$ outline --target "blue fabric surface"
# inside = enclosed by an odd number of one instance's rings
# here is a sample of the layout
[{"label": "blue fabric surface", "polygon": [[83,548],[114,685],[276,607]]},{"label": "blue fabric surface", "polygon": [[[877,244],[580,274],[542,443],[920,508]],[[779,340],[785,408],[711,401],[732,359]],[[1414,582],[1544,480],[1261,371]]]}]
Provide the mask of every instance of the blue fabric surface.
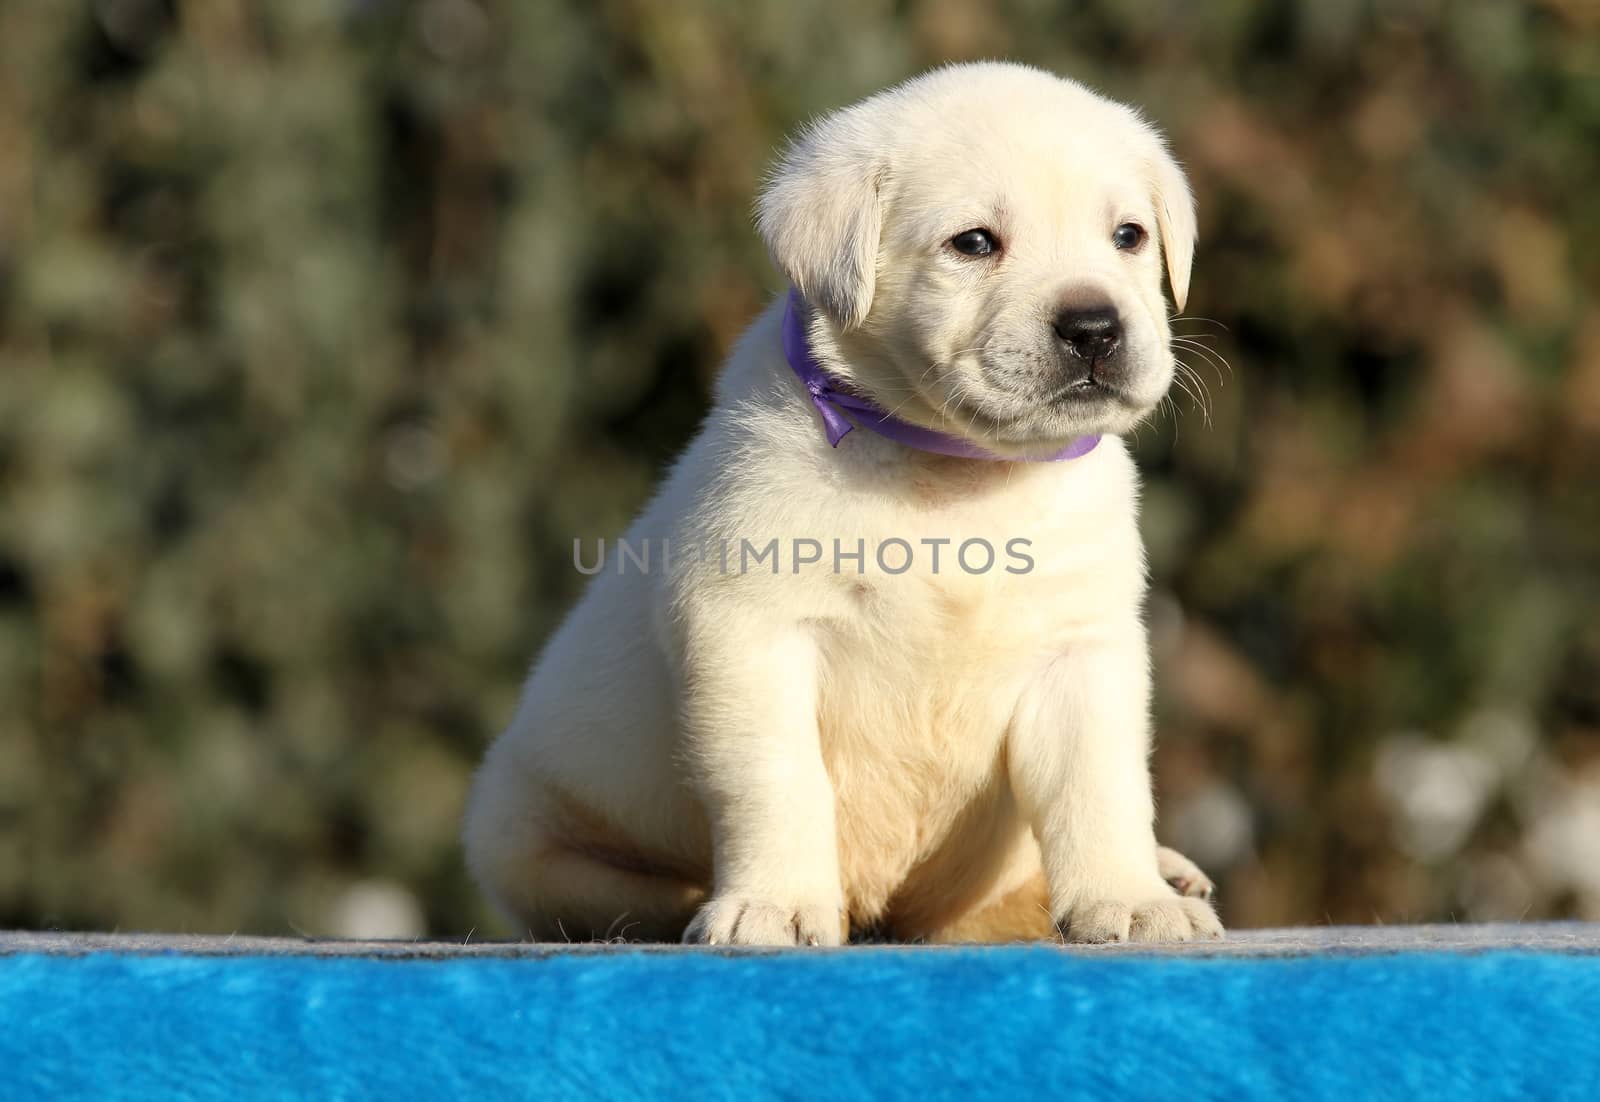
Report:
[{"label": "blue fabric surface", "polygon": [[1017,947],[946,952],[870,951],[730,957],[706,953],[558,955],[551,958],[410,960],[118,955],[0,957],[0,1097],[9,1099],[476,1098],[645,1099],[1022,1098],[1211,1099],[1600,1099],[1600,957],[1508,953],[1407,955],[1311,959],[1085,959],[1046,949]]}]

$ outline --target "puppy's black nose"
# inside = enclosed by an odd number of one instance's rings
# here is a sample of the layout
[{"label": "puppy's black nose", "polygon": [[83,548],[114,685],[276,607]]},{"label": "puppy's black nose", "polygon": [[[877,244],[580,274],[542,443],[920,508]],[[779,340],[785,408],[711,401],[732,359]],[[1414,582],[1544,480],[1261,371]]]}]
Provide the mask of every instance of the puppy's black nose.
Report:
[{"label": "puppy's black nose", "polygon": [[1107,359],[1115,353],[1121,342],[1123,330],[1117,310],[1109,304],[1089,307],[1064,309],[1055,318],[1053,327],[1060,340],[1073,355],[1089,363]]}]

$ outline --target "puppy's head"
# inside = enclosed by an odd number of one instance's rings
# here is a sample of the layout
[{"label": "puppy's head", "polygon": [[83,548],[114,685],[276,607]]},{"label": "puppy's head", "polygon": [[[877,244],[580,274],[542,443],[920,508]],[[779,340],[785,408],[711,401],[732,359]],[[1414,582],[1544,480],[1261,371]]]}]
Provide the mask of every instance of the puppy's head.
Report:
[{"label": "puppy's head", "polygon": [[1186,297],[1196,230],[1188,183],[1157,132],[1132,111],[1073,83],[1024,66],[984,63],[943,68],[823,119],[798,137],[774,172],[758,204],[758,226],[777,264],[821,315],[812,332],[828,365],[900,418],[964,436],[999,455],[1022,456],[1045,453],[1082,434],[1127,431],[1154,408],[1171,383],[1173,368],[1162,268],[1180,310]]}]

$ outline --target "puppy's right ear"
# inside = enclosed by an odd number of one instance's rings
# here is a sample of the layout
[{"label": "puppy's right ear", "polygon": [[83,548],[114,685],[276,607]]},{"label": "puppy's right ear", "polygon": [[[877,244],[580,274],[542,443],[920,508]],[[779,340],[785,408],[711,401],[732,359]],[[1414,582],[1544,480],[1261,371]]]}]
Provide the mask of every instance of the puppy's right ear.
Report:
[{"label": "puppy's right ear", "polygon": [[872,303],[882,219],[880,188],[884,171],[879,153],[866,131],[847,116],[833,116],[811,127],[792,144],[772,172],[757,204],[757,227],[775,264],[809,302],[827,312],[844,328],[856,327],[866,316]]},{"label": "puppy's right ear", "polygon": [[1197,233],[1195,200],[1186,175],[1159,135],[1155,135],[1157,147],[1152,158],[1151,170],[1154,198],[1163,254],[1165,258],[1175,306],[1180,313],[1186,305]]}]

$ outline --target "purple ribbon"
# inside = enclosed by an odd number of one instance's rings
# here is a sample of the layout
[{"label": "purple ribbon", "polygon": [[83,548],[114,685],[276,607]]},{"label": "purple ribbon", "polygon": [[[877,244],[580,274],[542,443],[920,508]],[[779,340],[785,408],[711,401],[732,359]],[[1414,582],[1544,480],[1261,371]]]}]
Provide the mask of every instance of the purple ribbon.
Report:
[{"label": "purple ribbon", "polygon": [[[1003,459],[961,438],[918,426],[896,418],[871,401],[839,388],[817,362],[812,352],[801,316],[802,299],[792,289],[787,300],[782,330],[784,349],[788,363],[806,388],[822,420],[830,446],[837,447],[841,439],[859,424],[887,438],[921,451],[957,457],[988,460]],[[1102,438],[1098,435],[1077,437],[1061,451],[1036,461],[1058,462],[1078,458],[1091,452]]]}]

